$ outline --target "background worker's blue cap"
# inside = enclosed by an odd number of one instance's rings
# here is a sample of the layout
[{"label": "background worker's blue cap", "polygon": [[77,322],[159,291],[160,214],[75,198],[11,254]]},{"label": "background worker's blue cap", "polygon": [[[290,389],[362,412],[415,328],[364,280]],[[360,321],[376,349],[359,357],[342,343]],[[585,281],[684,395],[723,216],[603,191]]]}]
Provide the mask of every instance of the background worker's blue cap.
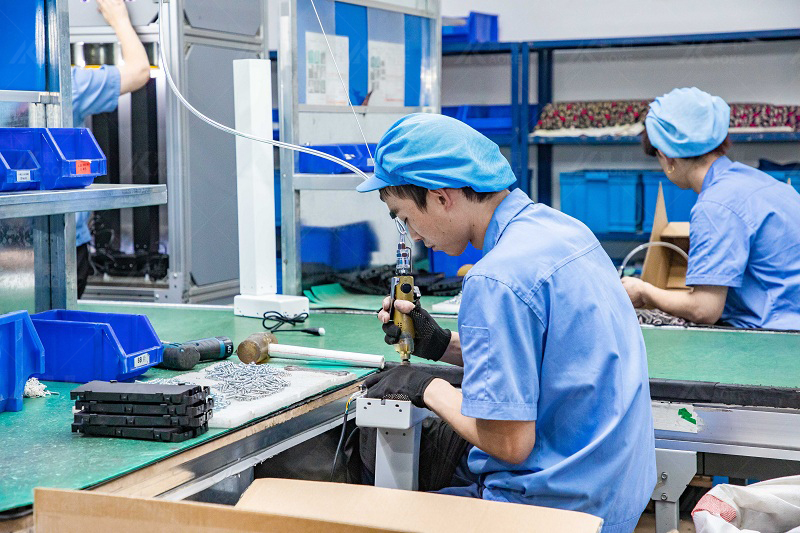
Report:
[{"label": "background worker's blue cap", "polygon": [[470,187],[477,192],[494,192],[504,190],[517,181],[507,161],[496,144],[463,122],[439,114],[419,113],[405,116],[391,126],[378,143],[375,154],[375,175],[357,186],[358,192],[366,192],[397,185],[417,185],[427,189],[456,188]]},{"label": "background worker's blue cap", "polygon": [[666,156],[673,158],[692,157],[706,154],[719,146],[727,136],[730,118],[730,108],[724,100],[693,87],[675,89],[652,102],[645,120],[647,134],[651,144]]}]

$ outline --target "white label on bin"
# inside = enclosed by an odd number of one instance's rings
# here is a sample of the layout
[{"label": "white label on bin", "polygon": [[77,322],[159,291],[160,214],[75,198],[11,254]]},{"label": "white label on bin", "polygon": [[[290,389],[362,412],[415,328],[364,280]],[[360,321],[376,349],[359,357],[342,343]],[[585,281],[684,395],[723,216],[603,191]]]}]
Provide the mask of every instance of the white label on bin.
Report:
[{"label": "white label on bin", "polygon": [[134,368],[136,368],[149,364],[150,362],[149,354],[142,354],[144,355],[137,356],[134,361]]},{"label": "white label on bin", "polygon": [[31,180],[31,175],[30,170],[20,170],[16,171],[16,181],[19,182],[30,182]]}]

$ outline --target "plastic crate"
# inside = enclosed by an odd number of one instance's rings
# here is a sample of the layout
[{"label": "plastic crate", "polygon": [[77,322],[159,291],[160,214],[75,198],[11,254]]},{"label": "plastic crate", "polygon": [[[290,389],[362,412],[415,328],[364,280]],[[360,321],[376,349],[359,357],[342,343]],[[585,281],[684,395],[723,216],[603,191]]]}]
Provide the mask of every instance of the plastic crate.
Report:
[{"label": "plastic crate", "polygon": [[790,180],[793,188],[800,193],[800,171],[794,170],[788,171],[770,170],[764,171],[764,172],[785,183]]},{"label": "plastic crate", "polygon": [[335,228],[307,226],[301,227],[301,259],[303,263],[318,263],[332,266],[334,262],[334,252]]},{"label": "plastic crate", "polygon": [[23,406],[23,395],[25,383],[32,375],[44,372],[45,368],[45,351],[29,316],[26,311],[18,311],[0,316],[0,412],[7,411],[20,411]]},{"label": "plastic crate", "polygon": [[[377,144],[369,144],[369,152],[364,144],[339,144],[335,145],[313,145],[308,147],[334,156],[347,162],[365,172],[374,172],[374,162],[370,152],[374,155]],[[298,157],[298,172],[316,174],[335,174],[352,173],[349,169],[339,164],[317,156],[301,152]]]},{"label": "plastic crate", "polygon": [[642,171],[643,193],[643,203],[644,209],[642,225],[642,231],[647,232],[651,231],[656,207],[659,182],[662,186],[668,221],[689,221],[691,210],[698,198],[698,194],[690,189],[683,190],[669,180],[661,171]]},{"label": "plastic crate", "polygon": [[560,174],[561,202],[561,211],[583,222],[595,233],[625,232],[635,232],[641,224],[641,200],[639,182],[639,173],[635,171],[623,171],[607,170],[601,171],[585,170],[574,172],[565,172]]},{"label": "plastic crate", "polygon": [[52,310],[32,315],[32,321],[45,349],[45,370],[39,378],[45,380],[84,383],[94,380],[111,381],[123,381],[135,378],[162,361],[162,344],[145,315],[138,315],[90,312],[70,310]]},{"label": "plastic crate", "polygon": [[[442,114],[454,118],[467,124],[484,135],[511,135],[512,131],[511,105],[461,105],[459,106],[445,106],[441,107]],[[538,105],[529,105],[529,132],[535,123],[538,111]]]},{"label": "plastic crate", "polygon": [[429,250],[430,272],[443,273],[447,277],[457,276],[458,269],[467,264],[474,264],[482,258],[482,251],[477,249],[470,244],[468,244],[464,252],[458,256],[450,256],[441,251],[437,251]]},{"label": "plastic crate", "polygon": [[0,150],[0,191],[14,191],[38,189],[40,181],[40,166],[34,155],[28,150]]},{"label": "plastic crate", "polygon": [[91,184],[95,177],[106,174],[106,158],[89,130],[84,128],[0,128],[0,151],[17,150],[30,151],[40,167],[38,188],[42,190],[82,188]]},{"label": "plastic crate", "polygon": [[474,12],[470,12],[469,17],[443,17],[443,21],[452,20],[457,22],[454,24],[442,25],[442,43],[473,43],[498,42],[498,15],[494,15]]},{"label": "plastic crate", "polygon": [[333,267],[338,270],[350,270],[362,268],[369,266],[372,254],[377,248],[377,237],[368,222],[359,222],[335,228],[335,243],[333,251]]}]

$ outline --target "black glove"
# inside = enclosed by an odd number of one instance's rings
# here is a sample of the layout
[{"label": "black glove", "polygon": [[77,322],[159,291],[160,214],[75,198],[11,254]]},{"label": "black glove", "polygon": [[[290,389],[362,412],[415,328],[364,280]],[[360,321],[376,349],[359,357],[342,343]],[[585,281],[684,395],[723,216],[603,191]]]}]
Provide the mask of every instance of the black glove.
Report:
[{"label": "black glove", "polygon": [[400,400],[408,398],[416,407],[426,407],[424,401],[424,393],[430,382],[437,378],[432,375],[414,368],[404,365],[369,376],[364,382],[368,390],[366,396],[371,398]]},{"label": "black glove", "polygon": [[[439,361],[445,352],[451,340],[451,331],[440,327],[427,311],[420,306],[418,301],[415,307],[409,314],[413,322],[415,331],[413,355],[434,361]],[[385,336],[385,343],[392,345],[399,341],[401,331],[399,327],[390,321],[382,326]]]}]

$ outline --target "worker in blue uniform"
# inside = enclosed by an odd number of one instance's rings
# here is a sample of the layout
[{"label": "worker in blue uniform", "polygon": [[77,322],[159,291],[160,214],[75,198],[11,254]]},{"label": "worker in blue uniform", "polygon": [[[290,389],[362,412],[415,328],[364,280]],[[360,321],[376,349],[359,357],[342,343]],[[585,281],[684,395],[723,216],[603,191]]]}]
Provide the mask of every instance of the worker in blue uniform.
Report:
[{"label": "worker in blue uniform", "polygon": [[691,189],[700,195],[690,217],[690,244],[686,283],[690,291],[665,291],[636,278],[623,278],[622,282],[635,307],[650,306],[694,322],[708,324],[719,323],[741,328],[763,328],[785,330],[800,330],[800,196],[793,187],[749,166],[733,161],[726,156],[730,143],[728,136],[730,108],[722,99],[695,88],[676,89],[652,102],[644,124],[643,145],[646,154],[657,157],[668,179],[682,189]]},{"label": "worker in blue uniform", "polygon": [[[112,65],[104,65],[97,68],[84,68],[72,66],[72,87],[73,127],[82,127],[87,116],[112,111],[117,108],[120,95],[135,91],[144,86],[150,78],[150,65],[145,49],[132,26],[126,6],[122,0],[97,0],[98,9],[114,31],[120,43],[123,64],[119,67]],[[90,212],[81,212],[76,214],[76,250],[78,298],[83,294],[91,268],[89,258],[88,242],[92,241],[88,223]]]},{"label": "worker in blue uniform", "polygon": [[[422,449],[463,450],[466,468],[443,483],[442,493],[581,511],[604,518],[604,532],[632,532],[655,486],[655,451],[645,347],[637,319],[611,261],[590,230],[580,222],[542,204],[535,204],[522,190],[507,190],[517,180],[496,144],[462,122],[441,115],[415,114],[402,118],[387,131],[376,148],[374,176],[357,187],[361,193],[378,189],[392,214],[404,221],[412,238],[430,248],[458,256],[470,242],[485,254],[465,276],[457,332],[442,329],[418,303],[396,301],[396,308],[412,317],[416,331],[413,355],[464,367],[461,390],[411,364],[374,375],[367,380],[370,397],[406,394],[414,404],[432,409],[450,430],[435,432],[444,442],[422,444]],[[397,340],[397,327],[390,323],[388,298],[379,314],[389,344]],[[465,446],[453,444],[460,438]]]}]

